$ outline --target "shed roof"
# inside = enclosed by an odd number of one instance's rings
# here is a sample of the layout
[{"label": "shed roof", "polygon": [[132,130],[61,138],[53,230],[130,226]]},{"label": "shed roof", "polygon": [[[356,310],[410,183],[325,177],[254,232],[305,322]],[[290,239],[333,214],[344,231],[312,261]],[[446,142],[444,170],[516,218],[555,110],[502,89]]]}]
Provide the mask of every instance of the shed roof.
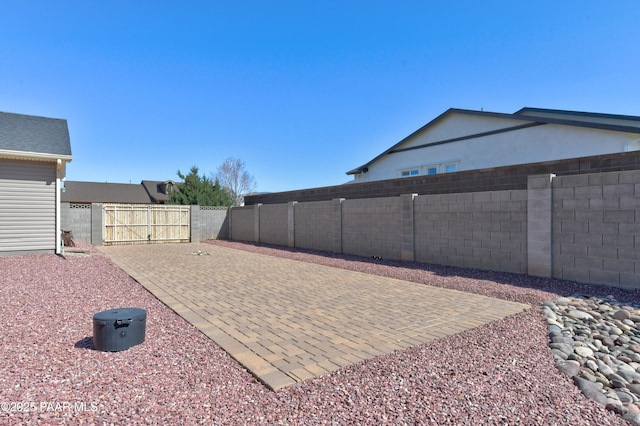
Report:
[{"label": "shed roof", "polygon": [[71,147],[67,123],[65,119],[59,119],[11,113],[0,112],[0,153],[9,154],[23,154],[27,157],[32,156],[40,157],[45,156],[57,157],[67,161],[71,161]]}]

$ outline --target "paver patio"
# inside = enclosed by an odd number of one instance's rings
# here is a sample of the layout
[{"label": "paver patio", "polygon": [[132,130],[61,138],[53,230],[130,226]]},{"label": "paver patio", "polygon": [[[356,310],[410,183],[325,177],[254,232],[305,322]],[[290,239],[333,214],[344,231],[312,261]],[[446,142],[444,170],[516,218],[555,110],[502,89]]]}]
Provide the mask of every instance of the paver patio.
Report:
[{"label": "paver patio", "polygon": [[347,365],[463,331],[526,310],[529,305],[389,278],[237,250],[201,243],[100,247],[101,251],[165,304],[208,336],[266,385],[274,390],[339,369]]}]

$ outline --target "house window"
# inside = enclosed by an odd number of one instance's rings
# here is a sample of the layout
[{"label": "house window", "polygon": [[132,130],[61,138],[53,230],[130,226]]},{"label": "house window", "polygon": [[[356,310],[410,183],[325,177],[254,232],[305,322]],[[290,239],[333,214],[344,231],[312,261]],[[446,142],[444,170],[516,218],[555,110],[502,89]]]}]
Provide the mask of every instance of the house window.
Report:
[{"label": "house window", "polygon": [[640,140],[638,140],[631,142],[627,143],[626,148],[625,146],[625,151],[629,152],[630,151],[636,151],[640,150]]},{"label": "house window", "polygon": [[411,169],[407,170],[402,170],[401,172],[401,176],[403,177],[414,176],[419,175],[419,169]]},{"label": "house window", "polygon": [[427,170],[427,175],[433,175],[437,174],[438,169],[437,166],[433,166],[435,167],[428,167]]},{"label": "house window", "polygon": [[445,164],[444,167],[444,171],[445,173],[449,173],[457,171],[457,165],[456,163],[452,163],[450,164]]}]

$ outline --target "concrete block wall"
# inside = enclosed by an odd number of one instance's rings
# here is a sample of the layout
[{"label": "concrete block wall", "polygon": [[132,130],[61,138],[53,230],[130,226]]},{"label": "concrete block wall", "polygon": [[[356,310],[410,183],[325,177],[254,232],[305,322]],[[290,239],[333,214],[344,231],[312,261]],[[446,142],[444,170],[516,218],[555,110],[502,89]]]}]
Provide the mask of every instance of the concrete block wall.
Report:
[{"label": "concrete block wall", "polygon": [[[68,203],[61,203],[61,229],[66,231],[71,229],[74,241],[97,245],[102,245],[102,233],[104,225],[102,221],[102,204],[76,203]],[[191,241],[201,241],[211,239],[229,239],[229,220],[228,207],[197,206],[191,206],[190,216],[191,220]],[[251,223],[251,232],[253,232],[253,223]]]},{"label": "concrete block wall", "polygon": [[507,190],[453,194],[426,195],[416,197],[414,202],[415,260],[419,262],[520,273],[527,273],[527,238],[527,190]]},{"label": "concrete block wall", "polygon": [[401,247],[401,197],[387,197],[381,198],[346,200],[342,201],[342,226],[343,234],[342,238],[343,252],[367,257],[376,256],[387,259],[395,259],[400,260],[402,256]]},{"label": "concrete block wall", "polygon": [[91,244],[92,231],[91,222],[91,217],[92,213],[91,204],[83,204],[63,202],[60,206],[61,210],[60,221],[61,219],[61,230],[68,231],[72,231],[73,239],[75,241]]},{"label": "concrete block wall", "polygon": [[190,221],[190,242],[196,242],[202,241],[205,239],[201,233],[201,224],[200,205],[195,205],[190,207],[190,215],[189,213]]},{"label": "concrete block wall", "polygon": [[308,249],[336,252],[342,252],[342,234],[341,221],[342,211],[341,204],[343,200],[337,199],[338,200],[296,203],[294,207],[294,240],[292,246]]},{"label": "concrete block wall", "polygon": [[257,242],[256,236],[255,211],[261,205],[251,205],[253,206],[233,207],[230,212],[229,226],[229,237],[231,240]]},{"label": "concrete block wall", "polygon": [[259,241],[263,243],[270,244],[288,246],[288,204],[270,204],[268,205],[260,205],[259,220]]},{"label": "concrete block wall", "polygon": [[[556,176],[552,174],[531,175],[527,180],[527,189],[516,189],[417,195],[411,193],[388,197],[281,203],[270,205],[258,204],[227,209],[193,209],[199,228],[199,239],[223,238],[360,255],[519,273],[577,281],[640,289],[640,169]],[[100,246],[102,235],[102,204],[93,204],[89,207],[74,207],[62,202],[61,228],[72,231],[76,240]]]},{"label": "concrete block wall", "polygon": [[555,175],[551,174],[531,176],[528,179],[527,204],[527,251],[528,267],[527,272],[529,275],[545,277],[552,277],[552,183]]},{"label": "concrete block wall", "polygon": [[553,249],[553,277],[588,283],[601,283],[621,287],[640,288],[640,170],[557,177],[553,180]]},{"label": "concrete block wall", "polygon": [[529,175],[554,174],[558,176],[581,174],[593,174],[629,170],[640,170],[640,151],[625,152],[536,163],[522,164],[518,165],[431,175],[427,175],[333,186],[272,193],[266,193],[246,196],[244,200],[247,205],[260,203],[267,204],[275,203],[320,201],[341,198],[347,199],[393,197],[405,194],[418,193],[422,195],[470,192],[484,192],[502,190],[520,190],[527,189]]},{"label": "concrete block wall", "polygon": [[91,244],[95,246],[101,246],[103,242],[104,221],[103,218],[103,203],[92,203],[91,206]]},{"label": "concrete block wall", "polygon": [[[200,240],[219,239],[229,239],[229,226],[228,222],[229,214],[228,215],[229,208],[227,207],[199,206],[199,212]],[[194,212],[192,208],[192,216]]]}]

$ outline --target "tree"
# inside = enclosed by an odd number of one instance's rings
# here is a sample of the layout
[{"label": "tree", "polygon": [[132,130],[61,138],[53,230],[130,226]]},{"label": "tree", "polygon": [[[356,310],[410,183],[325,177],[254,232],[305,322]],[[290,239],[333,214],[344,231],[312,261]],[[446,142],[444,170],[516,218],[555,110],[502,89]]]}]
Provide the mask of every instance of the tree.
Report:
[{"label": "tree", "polygon": [[200,177],[198,174],[198,168],[193,165],[189,174],[185,176],[178,170],[177,174],[183,182],[174,187],[170,194],[169,204],[191,205],[212,206],[228,206],[232,205],[232,201],[228,193],[222,188],[217,180],[213,181],[204,176]]},{"label": "tree", "polygon": [[234,206],[242,205],[244,200],[244,195],[254,191],[256,187],[256,183],[254,177],[245,170],[245,165],[242,160],[229,157],[224,162],[218,169],[216,179],[229,194]]}]

